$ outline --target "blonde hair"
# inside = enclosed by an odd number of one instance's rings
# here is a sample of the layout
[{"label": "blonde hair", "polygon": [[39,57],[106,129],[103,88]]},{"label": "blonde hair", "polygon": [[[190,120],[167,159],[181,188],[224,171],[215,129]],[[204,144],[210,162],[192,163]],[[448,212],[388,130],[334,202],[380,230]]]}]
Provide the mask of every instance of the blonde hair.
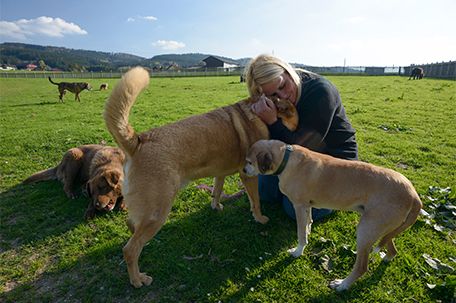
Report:
[{"label": "blonde hair", "polygon": [[245,70],[244,74],[248,90],[251,97],[254,97],[263,94],[261,86],[275,80],[285,72],[290,76],[298,88],[297,99],[299,99],[301,92],[301,79],[297,73],[290,64],[274,56],[266,54],[262,54],[251,60]]}]

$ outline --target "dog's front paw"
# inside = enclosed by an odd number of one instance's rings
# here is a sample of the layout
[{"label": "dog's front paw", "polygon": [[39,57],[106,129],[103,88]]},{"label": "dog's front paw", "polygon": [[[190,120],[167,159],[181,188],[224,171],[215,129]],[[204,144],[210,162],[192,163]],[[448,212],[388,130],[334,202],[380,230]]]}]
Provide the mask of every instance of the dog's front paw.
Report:
[{"label": "dog's front paw", "polygon": [[298,246],[294,248],[288,250],[288,253],[291,253],[289,254],[296,258],[301,256],[303,253],[304,247]]},{"label": "dog's front paw", "polygon": [[135,288],[139,288],[143,286],[143,285],[148,286],[152,283],[153,278],[149,276],[144,273],[139,273],[139,277],[136,279],[131,279],[130,282]]},{"label": "dog's front paw", "polygon": [[266,224],[269,220],[269,218],[268,217],[263,215],[258,215],[260,216],[254,216],[255,220],[260,223],[262,224]]},{"label": "dog's front paw", "polygon": [[348,289],[348,287],[344,282],[344,280],[340,279],[334,279],[336,280],[331,281],[329,285],[330,288],[335,290],[339,292]]}]

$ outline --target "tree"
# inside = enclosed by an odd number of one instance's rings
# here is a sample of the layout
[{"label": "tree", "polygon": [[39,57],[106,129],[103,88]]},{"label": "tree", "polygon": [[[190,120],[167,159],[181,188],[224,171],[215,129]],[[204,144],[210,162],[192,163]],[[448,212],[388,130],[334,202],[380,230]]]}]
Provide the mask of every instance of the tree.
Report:
[{"label": "tree", "polygon": [[38,62],[40,70],[43,71],[45,70],[47,66],[44,61],[45,60],[40,59],[42,60],[39,60],[39,64]]}]

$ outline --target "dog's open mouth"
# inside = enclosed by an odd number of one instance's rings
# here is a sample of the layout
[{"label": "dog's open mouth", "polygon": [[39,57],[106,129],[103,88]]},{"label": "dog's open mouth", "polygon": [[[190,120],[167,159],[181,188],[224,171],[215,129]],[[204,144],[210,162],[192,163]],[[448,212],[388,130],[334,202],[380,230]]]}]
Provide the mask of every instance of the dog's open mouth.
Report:
[{"label": "dog's open mouth", "polygon": [[108,211],[112,211],[113,210],[115,206],[115,202],[114,200],[110,200],[110,201],[104,208],[104,210]]}]

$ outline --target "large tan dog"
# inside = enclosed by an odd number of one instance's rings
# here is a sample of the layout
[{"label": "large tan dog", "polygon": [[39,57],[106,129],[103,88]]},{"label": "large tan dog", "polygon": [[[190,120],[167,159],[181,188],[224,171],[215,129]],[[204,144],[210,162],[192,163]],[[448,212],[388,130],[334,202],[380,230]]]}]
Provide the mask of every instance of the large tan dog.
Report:
[{"label": "large tan dog", "polygon": [[[219,201],[223,186],[225,176],[239,172],[250,201],[251,210],[256,221],[266,223],[268,218],[262,215],[259,205],[258,182],[257,177],[247,177],[242,171],[248,148],[257,140],[269,137],[267,126],[251,111],[252,100],[248,99],[204,114],[195,116],[139,134],[135,132],[128,122],[129,113],[139,93],[148,86],[150,76],[146,70],[138,67],[126,73],[114,89],[107,102],[104,115],[108,129],[126,155],[124,191],[123,192],[128,209],[128,225],[133,234],[123,249],[131,284],[136,287],[152,283],[151,277],[139,271],[138,260],[143,247],[159,230],[166,220],[177,192],[191,180],[211,176],[215,177],[212,207],[221,209],[221,205]],[[283,121],[296,128],[298,118],[294,106],[286,101],[296,113],[289,118],[285,114],[281,116]]]},{"label": "large tan dog", "polygon": [[344,280],[337,279],[330,283],[330,287],[339,291],[348,289],[352,283],[366,272],[368,267],[368,257],[374,243],[380,239],[376,251],[386,245],[387,251],[384,261],[390,261],[397,253],[392,239],[415,222],[422,207],[422,202],[410,181],[398,172],[359,161],[343,160],[315,152],[298,145],[288,145],[278,140],[260,140],[253,145],[249,151],[246,160],[245,172],[249,175],[266,174],[278,174],[280,190],[293,202],[296,213],[298,244],[296,248],[288,250],[295,257],[301,256],[304,248],[307,244],[312,222],[311,207],[358,211],[361,215],[360,221],[357,228],[357,255],[353,270]]},{"label": "large tan dog", "polygon": [[75,101],[80,101],[79,95],[83,90],[88,89],[86,90],[91,90],[91,87],[89,83],[85,82],[63,82],[57,83],[52,81],[51,77],[48,77],[48,80],[53,84],[58,86],[59,94],[59,100],[64,103],[63,99],[63,95],[64,96],[67,90],[75,94]]},{"label": "large tan dog", "polygon": [[74,148],[72,148],[65,153],[61,161],[56,167],[37,172],[22,182],[25,184],[56,179],[63,183],[65,192],[68,198],[73,199],[76,197],[75,187],[81,185],[87,190],[87,194],[91,199],[85,214],[85,219],[90,219],[94,217],[97,211],[107,212],[113,210],[116,205],[121,209],[125,208],[122,200],[123,164],[125,157],[122,151],[118,148],[111,147],[100,145],[84,145]]}]

